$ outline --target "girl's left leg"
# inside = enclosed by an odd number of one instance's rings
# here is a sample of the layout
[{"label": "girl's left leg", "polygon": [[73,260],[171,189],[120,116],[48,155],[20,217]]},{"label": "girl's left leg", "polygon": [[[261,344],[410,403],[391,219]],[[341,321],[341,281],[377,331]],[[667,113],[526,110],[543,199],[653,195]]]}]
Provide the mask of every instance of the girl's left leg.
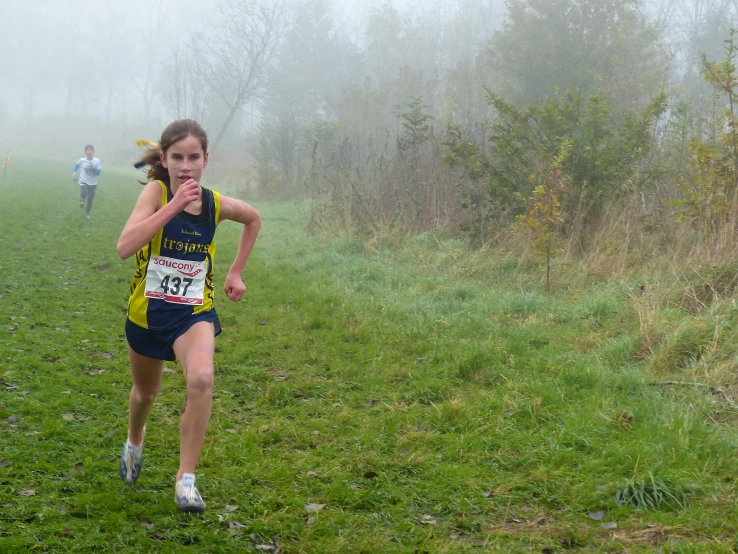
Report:
[{"label": "girl's left leg", "polygon": [[177,483],[175,494],[176,501],[180,510],[201,512],[205,509],[205,505],[194,485],[194,473],[204,440],[207,427],[211,415],[214,374],[214,350],[215,346],[214,327],[212,322],[201,321],[195,324],[176,340],[173,345],[174,352],[183,369],[186,385],[186,396],[180,420],[180,464],[176,479]]}]

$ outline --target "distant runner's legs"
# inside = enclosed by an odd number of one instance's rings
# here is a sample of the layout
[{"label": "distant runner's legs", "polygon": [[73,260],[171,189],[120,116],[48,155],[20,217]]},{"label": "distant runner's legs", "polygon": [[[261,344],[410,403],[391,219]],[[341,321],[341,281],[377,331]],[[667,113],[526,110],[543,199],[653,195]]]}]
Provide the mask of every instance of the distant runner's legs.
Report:
[{"label": "distant runner's legs", "polygon": [[89,218],[92,205],[95,195],[97,187],[96,185],[85,186],[88,188],[87,197],[86,215]]}]

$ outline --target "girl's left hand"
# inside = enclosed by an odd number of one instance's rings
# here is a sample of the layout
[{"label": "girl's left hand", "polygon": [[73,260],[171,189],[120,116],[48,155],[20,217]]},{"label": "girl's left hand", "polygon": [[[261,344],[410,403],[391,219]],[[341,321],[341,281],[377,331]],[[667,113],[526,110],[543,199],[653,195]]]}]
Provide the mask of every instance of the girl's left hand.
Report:
[{"label": "girl's left hand", "polygon": [[246,288],[239,274],[232,273],[228,273],[224,285],[224,290],[226,294],[232,301],[237,302],[241,300],[245,292]]}]

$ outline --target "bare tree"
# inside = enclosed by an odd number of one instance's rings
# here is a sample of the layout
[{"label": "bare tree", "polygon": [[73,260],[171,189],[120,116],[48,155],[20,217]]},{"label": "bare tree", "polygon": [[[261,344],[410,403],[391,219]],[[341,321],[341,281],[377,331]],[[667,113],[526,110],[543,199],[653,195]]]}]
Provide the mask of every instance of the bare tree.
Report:
[{"label": "bare tree", "polygon": [[197,48],[195,40],[183,51],[177,51],[165,64],[165,75],[168,85],[162,97],[167,112],[174,119],[190,118],[200,121],[204,119],[205,114],[206,84],[203,80],[203,69],[197,66],[202,62],[202,57],[196,55],[193,59],[187,57],[187,52],[195,52]]},{"label": "bare tree", "polygon": [[227,114],[211,146],[215,150],[233,122],[236,115],[247,103],[259,98],[266,86],[268,70],[274,59],[283,33],[283,21],[286,10],[286,0],[225,0],[221,8],[222,21],[218,28],[218,37],[214,40],[203,39],[199,41],[203,48],[192,52],[201,61],[197,65],[201,73],[200,77],[227,106]]},{"label": "bare tree", "polygon": [[164,36],[167,23],[167,14],[172,5],[171,0],[163,0],[159,2],[143,2],[139,9],[144,17],[140,18],[144,23],[142,30],[144,40],[137,46],[140,50],[142,59],[137,72],[137,77],[134,82],[142,96],[144,111],[144,119],[147,125],[150,123],[151,108],[156,98],[160,94],[161,78],[159,70],[161,52],[155,48],[151,48],[151,40],[155,37]]},{"label": "bare tree", "polygon": [[711,27],[717,23],[725,23],[735,18],[738,11],[738,0],[654,0],[652,8],[656,17],[663,23],[674,39],[689,47],[699,47],[702,38],[715,31]]}]

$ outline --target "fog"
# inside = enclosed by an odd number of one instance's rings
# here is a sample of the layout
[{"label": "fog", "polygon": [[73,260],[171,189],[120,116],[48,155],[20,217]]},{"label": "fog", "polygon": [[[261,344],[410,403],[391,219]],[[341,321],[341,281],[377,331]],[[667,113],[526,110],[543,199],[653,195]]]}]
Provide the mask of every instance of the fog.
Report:
[{"label": "fog", "polygon": [[[270,162],[281,183],[296,179],[307,153],[300,140],[326,123],[345,136],[391,136],[403,125],[398,111],[418,97],[438,125],[476,127],[490,117],[484,90],[500,91],[513,101],[529,102],[564,87],[595,87],[583,77],[559,69],[546,77],[547,60],[542,70],[535,70],[535,57],[547,57],[540,35],[525,35],[524,23],[509,25],[511,9],[524,6],[533,11],[549,0],[376,0],[220,0],[127,0],[103,5],[81,0],[0,0],[0,150],[61,158],[79,154],[83,144],[94,143],[101,158],[113,164],[127,164],[135,153],[134,141],[141,137],[156,140],[167,122],[179,117],[200,119],[210,134],[213,148],[234,172],[257,166],[267,150],[283,149],[287,158]],[[637,15],[649,42],[634,54],[630,45],[613,40],[586,63],[614,72],[624,70],[616,59],[633,55],[654,78],[637,85],[643,93],[633,94],[630,73],[606,88],[624,102],[637,106],[655,89],[694,88],[701,53],[719,57],[738,4],[736,0],[651,0],[641,3],[631,1],[571,0],[562,3],[592,14],[606,13],[605,4],[622,4]],[[527,68],[539,81],[515,73]],[[591,81],[602,84],[608,77],[600,75]]]}]

